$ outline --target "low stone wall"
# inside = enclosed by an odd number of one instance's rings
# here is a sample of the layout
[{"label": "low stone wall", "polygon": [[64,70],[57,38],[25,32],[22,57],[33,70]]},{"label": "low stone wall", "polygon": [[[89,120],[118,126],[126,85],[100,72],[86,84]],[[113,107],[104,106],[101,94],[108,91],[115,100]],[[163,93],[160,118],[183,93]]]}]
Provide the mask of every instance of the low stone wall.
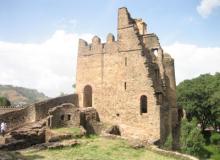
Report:
[{"label": "low stone wall", "polygon": [[22,108],[1,108],[0,106],[0,114],[4,114],[8,112],[20,110]]},{"label": "low stone wall", "polygon": [[10,129],[19,127],[28,122],[32,122],[34,121],[33,117],[34,112],[35,112],[33,107],[31,106],[29,107],[24,108],[17,110],[16,110],[9,112],[0,115],[0,120],[2,120],[7,123],[7,127],[9,131]]},{"label": "low stone wall", "polygon": [[174,157],[180,160],[199,160],[198,158],[188,155],[177,152],[164,150],[159,148],[156,146],[148,146],[147,149],[148,149],[159,154],[167,156]]},{"label": "low stone wall", "polygon": [[51,99],[36,103],[30,105],[24,108],[5,113],[6,114],[0,114],[0,120],[2,120],[6,122],[9,130],[16,128],[18,128],[26,124],[27,123],[35,122],[45,118],[48,116],[48,110],[51,108],[55,107],[64,103],[72,103],[77,106],[78,106],[78,95],[76,94],[70,94],[72,95],[68,95]]},{"label": "low stone wall", "polygon": [[71,103],[75,105],[75,106],[79,106],[78,103],[78,95],[76,94],[70,94],[72,95],[68,95],[60,97],[55,98],[40,102],[34,104],[35,108],[35,113],[36,111],[35,117],[35,121],[38,121],[42,119],[47,117],[48,115],[48,113],[49,109],[60,105],[64,103]]}]

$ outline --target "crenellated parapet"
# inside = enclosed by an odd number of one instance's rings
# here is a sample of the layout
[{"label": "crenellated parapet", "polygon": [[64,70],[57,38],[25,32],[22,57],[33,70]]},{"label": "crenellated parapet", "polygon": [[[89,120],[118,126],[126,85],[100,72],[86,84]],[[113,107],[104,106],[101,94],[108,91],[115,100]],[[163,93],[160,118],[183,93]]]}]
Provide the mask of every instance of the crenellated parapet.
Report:
[{"label": "crenellated parapet", "polygon": [[116,40],[115,42],[115,38],[113,34],[109,33],[107,36],[107,39],[105,44],[104,45],[104,53],[105,53],[109,54],[118,52],[118,44]]},{"label": "crenellated parapet", "polygon": [[107,36],[106,41],[106,43],[101,43],[101,38],[97,37],[99,36],[94,36],[92,39],[92,43],[88,44],[85,40],[79,39],[78,54],[80,56],[87,56],[95,54],[102,54],[116,52],[118,51],[118,48],[117,41],[115,41],[115,38],[113,34],[109,33]]}]

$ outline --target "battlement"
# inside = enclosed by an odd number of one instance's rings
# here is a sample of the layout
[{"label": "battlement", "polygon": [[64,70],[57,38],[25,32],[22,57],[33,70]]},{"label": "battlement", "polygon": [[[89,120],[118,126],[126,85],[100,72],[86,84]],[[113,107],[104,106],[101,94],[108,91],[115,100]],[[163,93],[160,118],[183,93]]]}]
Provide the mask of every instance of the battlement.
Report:
[{"label": "battlement", "polygon": [[106,38],[106,42],[104,43],[101,42],[101,38],[97,36],[94,36],[92,39],[92,43],[88,44],[89,43],[82,39],[79,39],[78,55],[81,56],[87,56],[95,54],[99,54],[110,53],[110,49],[114,51],[115,50],[116,52],[117,48],[117,41],[115,41],[115,38],[113,34],[111,33],[109,33]]}]

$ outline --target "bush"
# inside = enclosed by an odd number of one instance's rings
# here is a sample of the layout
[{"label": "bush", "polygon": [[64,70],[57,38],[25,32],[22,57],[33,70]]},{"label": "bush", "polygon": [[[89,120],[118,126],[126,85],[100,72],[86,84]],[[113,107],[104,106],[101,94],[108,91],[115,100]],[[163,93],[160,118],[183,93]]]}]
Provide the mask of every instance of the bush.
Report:
[{"label": "bush", "polygon": [[172,137],[170,133],[169,135],[166,139],[165,143],[161,146],[163,149],[170,150],[172,149]]},{"label": "bush", "polygon": [[0,97],[0,106],[10,106],[11,104],[9,100],[8,99],[4,97]]},{"label": "bush", "polygon": [[212,134],[210,139],[212,144],[219,145],[220,145],[220,134],[218,133],[214,133]]},{"label": "bush", "polygon": [[194,118],[191,122],[186,121],[188,120],[184,120],[182,121],[181,132],[181,151],[188,154],[203,158],[206,158],[210,156],[210,153],[204,148],[205,144],[205,139],[204,139],[200,129],[197,126],[197,122]]}]

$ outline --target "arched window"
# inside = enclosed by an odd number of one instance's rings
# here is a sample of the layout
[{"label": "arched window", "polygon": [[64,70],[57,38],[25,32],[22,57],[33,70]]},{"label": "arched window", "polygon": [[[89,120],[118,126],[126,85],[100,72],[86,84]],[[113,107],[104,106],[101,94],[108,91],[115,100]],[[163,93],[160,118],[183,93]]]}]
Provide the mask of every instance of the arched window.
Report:
[{"label": "arched window", "polygon": [[90,85],[86,85],[84,89],[83,98],[83,103],[84,107],[92,107],[92,87]]},{"label": "arched window", "polygon": [[145,113],[147,113],[147,96],[146,95],[142,95],[140,98],[140,114]]}]

